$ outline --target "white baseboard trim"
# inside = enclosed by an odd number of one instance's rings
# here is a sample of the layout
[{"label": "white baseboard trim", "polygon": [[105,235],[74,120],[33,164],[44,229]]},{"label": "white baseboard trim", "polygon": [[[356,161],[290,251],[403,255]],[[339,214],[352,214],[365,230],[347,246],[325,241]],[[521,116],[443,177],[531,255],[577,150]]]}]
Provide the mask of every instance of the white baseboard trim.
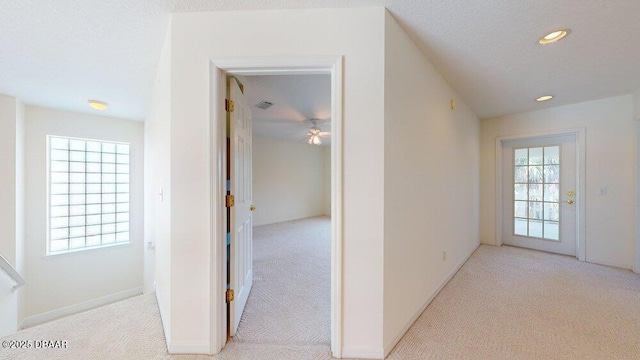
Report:
[{"label": "white baseboard trim", "polygon": [[619,268],[629,270],[633,270],[631,265],[625,264],[621,264],[619,263],[600,260],[587,257],[586,262],[595,264],[602,265]]},{"label": "white baseboard trim", "polygon": [[178,354],[185,355],[189,354],[198,355],[211,355],[211,347],[209,343],[199,343],[177,342],[168,343],[168,350],[169,354]]},{"label": "white baseboard trim", "polygon": [[61,318],[67,316],[90,310],[142,294],[142,287],[137,287],[135,288],[112,294],[77,304],[65,307],[28,317],[23,321],[19,328],[20,330]]},{"label": "white baseboard trim", "polygon": [[162,304],[164,300],[161,292],[157,285],[157,281],[154,281],[156,300],[158,304],[159,311],[167,348],[167,352],[170,354],[181,354],[213,355],[211,351],[211,344],[207,343],[179,342],[171,340],[171,331],[168,320],[167,314],[164,314]]},{"label": "white baseboard trim", "polygon": [[170,333],[170,328],[167,323],[166,321],[167,317],[163,312],[163,308],[161,305],[163,302],[160,292],[157,286],[157,281],[154,281],[154,286],[156,298],[157,303],[163,328],[163,332],[165,337],[165,339],[167,346],[167,351],[169,352],[170,337],[171,331]]},{"label": "white baseboard trim", "polygon": [[353,359],[385,359],[384,349],[380,348],[376,349],[377,348],[361,347],[342,347],[342,358]]},{"label": "white baseboard trim", "polygon": [[405,326],[391,342],[385,345],[384,350],[383,358],[389,355],[389,354],[400,340],[406,333],[419,317],[426,309],[427,307],[462,267],[482,244],[478,244],[460,263],[458,263],[451,273],[442,281],[431,295],[426,300],[423,304],[418,310],[410,319]]}]

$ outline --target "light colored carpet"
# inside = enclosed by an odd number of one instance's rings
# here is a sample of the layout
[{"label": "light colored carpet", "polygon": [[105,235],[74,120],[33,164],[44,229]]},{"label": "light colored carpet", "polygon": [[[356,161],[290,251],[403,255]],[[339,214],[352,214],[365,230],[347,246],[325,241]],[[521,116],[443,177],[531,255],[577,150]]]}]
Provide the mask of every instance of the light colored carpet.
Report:
[{"label": "light colored carpet", "polygon": [[[481,246],[478,250],[432,303],[391,353],[388,359],[636,359],[640,359],[640,276],[627,271],[579,262],[572,258],[516,248]],[[167,354],[155,297],[151,294],[138,297],[22,331],[15,335],[0,340],[27,339],[69,340],[69,350],[14,350],[0,349],[0,359],[175,359],[182,360],[227,359],[303,359],[322,360],[330,358],[327,344],[321,343],[307,345],[242,341],[231,341],[222,353],[214,357],[185,355],[171,356]],[[243,325],[251,324],[248,316]],[[254,333],[245,328],[248,337]]]},{"label": "light colored carpet", "polygon": [[329,217],[317,217],[254,228],[254,279],[253,286],[234,341],[258,344],[313,345],[325,345],[327,352],[330,347],[330,307],[331,221]]},{"label": "light colored carpet", "polygon": [[309,359],[318,360],[330,358],[330,217],[319,217],[254,228],[254,284],[236,335],[219,356],[168,355],[156,300],[154,294],[137,297],[21,331],[17,334],[0,340],[30,340],[39,339],[68,341],[69,349],[32,349],[20,350],[0,348],[0,360],[79,359],[174,359],[187,360],[210,359],[243,359],[252,360],[277,359],[290,360]]},{"label": "light colored carpet", "polygon": [[390,354],[390,359],[640,359],[640,276],[627,271],[581,262],[569,257],[505,246],[501,247],[481,246],[430,305]]},{"label": "light colored carpet", "polygon": [[154,293],[135,297],[103,307],[23,330],[12,336],[0,338],[0,341],[11,340],[68,340],[68,349],[0,349],[0,359],[20,360],[95,359],[165,359],[167,353],[163,330],[160,321],[159,312]]}]

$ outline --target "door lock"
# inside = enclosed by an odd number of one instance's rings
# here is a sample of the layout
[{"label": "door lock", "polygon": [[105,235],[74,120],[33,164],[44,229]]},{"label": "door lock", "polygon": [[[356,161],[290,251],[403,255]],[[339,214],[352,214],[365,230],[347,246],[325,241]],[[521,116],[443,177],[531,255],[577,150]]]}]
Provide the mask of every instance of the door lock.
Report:
[{"label": "door lock", "polygon": [[567,194],[567,195],[571,197],[575,195],[575,192],[571,190],[569,190]]}]

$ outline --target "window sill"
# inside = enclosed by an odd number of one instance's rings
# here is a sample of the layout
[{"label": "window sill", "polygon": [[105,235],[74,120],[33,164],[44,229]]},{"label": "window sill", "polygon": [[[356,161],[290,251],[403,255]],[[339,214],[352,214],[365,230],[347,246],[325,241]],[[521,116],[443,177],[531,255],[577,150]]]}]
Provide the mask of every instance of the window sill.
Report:
[{"label": "window sill", "polygon": [[55,253],[45,254],[44,258],[55,258],[73,255],[88,253],[93,253],[99,250],[113,249],[120,248],[129,247],[133,244],[130,240],[129,242],[116,243],[112,244],[93,247],[76,249],[68,251]]}]

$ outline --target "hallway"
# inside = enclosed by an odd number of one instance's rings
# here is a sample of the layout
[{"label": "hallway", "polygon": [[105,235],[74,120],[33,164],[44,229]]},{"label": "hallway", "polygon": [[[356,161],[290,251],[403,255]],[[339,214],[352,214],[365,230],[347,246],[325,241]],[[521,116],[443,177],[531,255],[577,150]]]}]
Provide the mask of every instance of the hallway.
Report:
[{"label": "hallway", "polygon": [[[499,248],[482,245],[429,306],[392,352],[388,359],[605,359],[633,359],[640,357],[640,276],[624,270],[581,262],[569,257],[505,246]],[[24,339],[68,340],[69,349],[0,349],[0,360],[71,359],[179,359],[183,360],[216,359],[329,359],[328,324],[322,325],[322,316],[311,315],[306,324],[315,324],[307,328],[303,319],[291,329],[272,322],[272,318],[283,316],[281,311],[289,309],[301,316],[317,307],[321,315],[324,301],[328,304],[328,295],[314,299],[311,304],[298,304],[281,296],[271,296],[259,289],[270,282],[261,271],[256,283],[258,291],[252,295],[238,337],[229,343],[222,353],[214,357],[191,355],[172,356],[167,354],[161,322],[154,294],[135,297],[121,302],[22,331],[1,341]],[[256,268],[271,267],[276,263],[283,263],[272,243],[266,242],[260,252],[264,257],[256,257]],[[302,248],[291,242],[287,242],[288,248],[294,250],[292,260],[311,269],[309,274],[319,271],[313,261],[304,261],[301,255]],[[260,240],[275,236],[277,232],[264,226]],[[261,319],[261,306],[271,303],[274,311]],[[271,229],[280,230],[296,224],[285,223]],[[322,219],[311,219],[311,225],[321,227]]]}]

